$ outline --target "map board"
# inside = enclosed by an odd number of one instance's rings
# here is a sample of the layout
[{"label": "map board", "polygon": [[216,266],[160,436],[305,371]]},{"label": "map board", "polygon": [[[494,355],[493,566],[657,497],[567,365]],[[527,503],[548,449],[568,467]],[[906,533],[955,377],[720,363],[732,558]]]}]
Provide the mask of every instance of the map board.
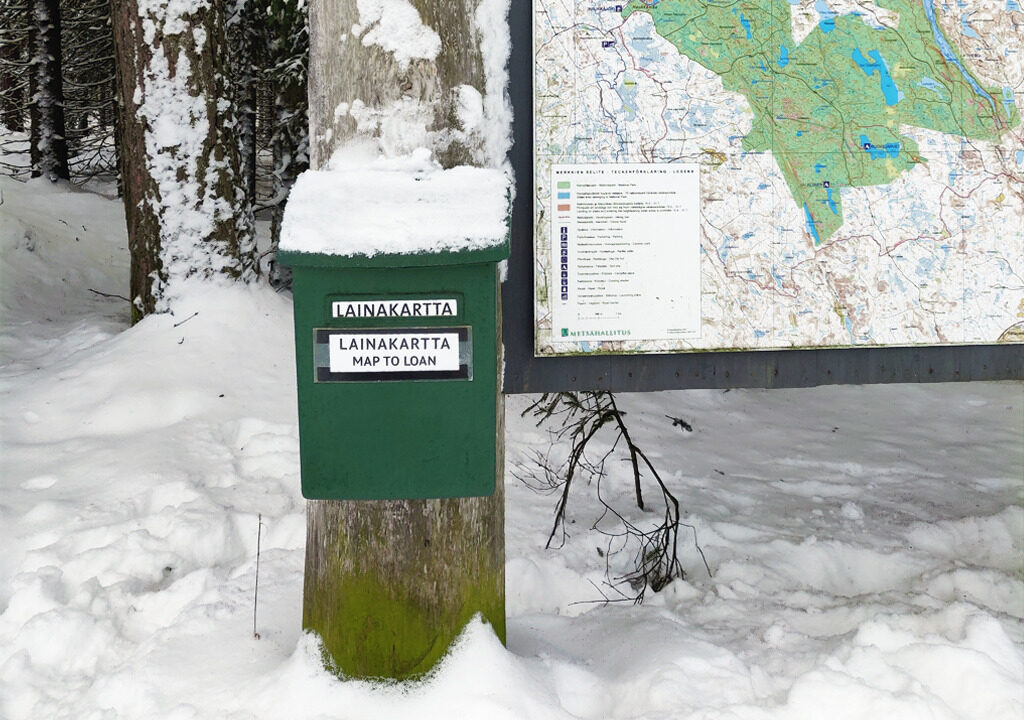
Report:
[{"label": "map board", "polygon": [[1024,13],[1014,0],[943,2],[931,0],[791,0],[586,2],[581,0],[533,1],[534,302],[536,355],[994,344],[1024,341],[1024,134],[1019,103],[1024,94]]}]

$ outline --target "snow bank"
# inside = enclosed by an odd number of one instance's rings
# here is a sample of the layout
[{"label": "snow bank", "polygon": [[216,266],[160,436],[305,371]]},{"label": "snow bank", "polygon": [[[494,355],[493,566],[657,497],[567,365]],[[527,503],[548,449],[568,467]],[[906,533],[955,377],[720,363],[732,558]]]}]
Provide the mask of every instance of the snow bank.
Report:
[{"label": "snow bank", "polygon": [[[507,544],[508,648],[502,647],[485,624],[474,620],[437,671],[418,683],[394,685],[337,678],[324,669],[316,639],[300,632],[305,516],[299,492],[291,305],[266,287],[186,284],[181,307],[127,329],[127,303],[87,291],[123,292],[126,270],[120,203],[44,184],[20,185],[0,177],[0,339],[0,715],[4,720],[142,718],[233,720],[409,718],[724,720],[1018,720],[1024,713],[1024,480],[1024,387],[1020,383],[820,388],[799,390],[663,393],[619,397],[634,440],[647,450],[683,506],[687,528],[680,550],[687,575],[640,605],[599,602],[620,597],[604,578],[627,571],[633,551],[617,533],[584,476],[571,492],[566,537],[558,549],[544,550],[557,489],[518,481],[538,453],[563,458],[568,450],[520,414],[529,398],[508,400]],[[601,495],[635,525],[650,525],[660,513],[633,508],[629,464],[611,456]],[[257,531],[262,523],[257,639],[252,635]],[[695,430],[685,434],[665,416],[683,417]],[[709,561],[710,576],[692,544],[695,535]]]},{"label": "snow bank", "polygon": [[128,296],[127,240],[122,206],[92,193],[73,190],[66,183],[54,184],[41,177],[24,184],[7,180],[0,188],[0,321],[0,357],[5,362],[0,377],[34,368],[56,353],[68,353],[95,345],[122,329],[130,316],[125,302],[109,295]]},{"label": "snow bank", "polygon": [[509,178],[502,170],[466,167],[443,170],[430,160],[429,150],[422,150],[408,157],[359,163],[337,161],[326,171],[306,171],[300,176],[291,192],[281,232],[280,250],[348,256],[387,254],[404,254],[481,249],[504,243],[508,232]]}]

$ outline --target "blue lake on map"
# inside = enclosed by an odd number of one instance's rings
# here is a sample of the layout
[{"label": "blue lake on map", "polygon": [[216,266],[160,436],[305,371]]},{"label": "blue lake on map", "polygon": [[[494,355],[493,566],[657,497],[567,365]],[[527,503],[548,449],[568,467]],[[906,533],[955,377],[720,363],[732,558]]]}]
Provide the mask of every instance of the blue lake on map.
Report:
[{"label": "blue lake on map", "polygon": [[976,93],[988,100],[995,113],[995,103],[993,99],[967,71],[956,56],[947,40],[939,27],[935,13],[934,0],[922,0],[924,9],[932,29],[934,39],[938,45],[944,59],[954,65]]},{"label": "blue lake on map", "polygon": [[628,121],[635,119],[637,111],[637,86],[635,82],[630,80],[625,80],[622,84],[617,87],[616,91],[622,103],[622,111],[624,114],[624,119]]},{"label": "blue lake on map", "polygon": [[745,30],[747,39],[752,39],[751,24],[749,20],[741,13],[739,15],[740,22]]},{"label": "blue lake on map", "polygon": [[867,136],[860,134],[859,140],[863,149],[869,153],[873,160],[885,159],[886,157],[893,158],[898,157],[901,147],[901,143],[897,142],[884,143],[883,145],[879,146],[871,142]]},{"label": "blue lake on map", "polygon": [[878,50],[871,50],[868,54],[873,60],[868,60],[862,53],[859,48],[855,48],[852,54],[852,58],[866,75],[871,76],[878,70],[881,82],[881,89],[887,105],[891,106],[896,105],[900,98],[900,94],[890,74],[887,66]]},{"label": "blue lake on map", "polygon": [[780,67],[784,67],[789,64],[789,53],[788,49],[784,43],[781,46],[779,57],[777,62]]},{"label": "blue lake on map", "polygon": [[630,46],[639,56],[638,61],[641,66],[647,67],[655,64],[661,61],[661,52],[656,41],[651,37],[631,38]]},{"label": "blue lake on map", "polygon": [[929,77],[923,77],[918,84],[918,87],[923,87],[933,91],[939,95],[941,99],[946,97],[945,88],[940,83]]},{"label": "blue lake on map", "polygon": [[977,39],[980,37],[975,30],[970,25],[970,15],[975,14],[972,12],[970,13],[966,13],[961,19],[961,30],[966,37]]},{"label": "blue lake on map", "polygon": [[835,28],[835,19],[839,13],[832,10],[824,0],[816,0],[815,5],[815,9],[821,19],[819,26],[824,33],[831,33]]},{"label": "blue lake on map", "polygon": [[805,212],[806,220],[809,230],[813,237],[816,245],[822,243],[816,227],[816,223],[812,216],[806,203],[802,206]]}]

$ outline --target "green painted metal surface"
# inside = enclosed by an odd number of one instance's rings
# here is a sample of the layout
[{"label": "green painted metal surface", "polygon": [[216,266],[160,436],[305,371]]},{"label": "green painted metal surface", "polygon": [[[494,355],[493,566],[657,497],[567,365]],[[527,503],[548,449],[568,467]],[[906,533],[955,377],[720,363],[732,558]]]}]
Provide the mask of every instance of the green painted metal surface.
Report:
[{"label": "green painted metal surface", "polygon": [[[482,251],[348,258],[300,253],[279,253],[278,261],[293,268],[293,283],[302,494],[307,498],[356,500],[485,496],[494,493],[495,481],[498,365],[497,262],[507,256],[506,245]],[[459,351],[460,372],[441,373],[416,370],[398,373],[333,373],[327,370],[329,341],[368,335],[395,338],[438,336],[461,339]],[[335,318],[331,305],[336,302],[407,300],[412,302],[438,298],[455,298],[458,306],[455,316]]]}]

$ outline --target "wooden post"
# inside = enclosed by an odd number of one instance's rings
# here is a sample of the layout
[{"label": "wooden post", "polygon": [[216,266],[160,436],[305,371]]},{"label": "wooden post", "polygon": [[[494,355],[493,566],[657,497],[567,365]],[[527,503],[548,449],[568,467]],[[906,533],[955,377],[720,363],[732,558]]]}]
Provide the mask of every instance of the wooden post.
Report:
[{"label": "wooden post", "polygon": [[[505,634],[504,586],[503,405],[499,395],[495,429],[498,446],[494,494],[488,497],[433,500],[346,501],[318,500],[308,502],[303,625],[321,635],[328,660],[344,675],[403,678],[429,671],[474,613],[482,613],[503,641]],[[311,53],[309,66],[311,158],[314,169],[324,167],[335,151],[353,143],[374,143],[386,154],[399,155],[425,145],[444,166],[485,163],[482,139],[460,124],[459,99],[485,91],[483,62],[474,17],[481,0],[412,0],[427,30],[422,37],[437,33],[437,53],[431,56],[430,43],[412,48],[413,58],[399,58],[384,45],[363,41],[374,25],[359,17],[356,0],[312,0],[309,12]],[[399,120],[400,133],[388,125]]]}]

